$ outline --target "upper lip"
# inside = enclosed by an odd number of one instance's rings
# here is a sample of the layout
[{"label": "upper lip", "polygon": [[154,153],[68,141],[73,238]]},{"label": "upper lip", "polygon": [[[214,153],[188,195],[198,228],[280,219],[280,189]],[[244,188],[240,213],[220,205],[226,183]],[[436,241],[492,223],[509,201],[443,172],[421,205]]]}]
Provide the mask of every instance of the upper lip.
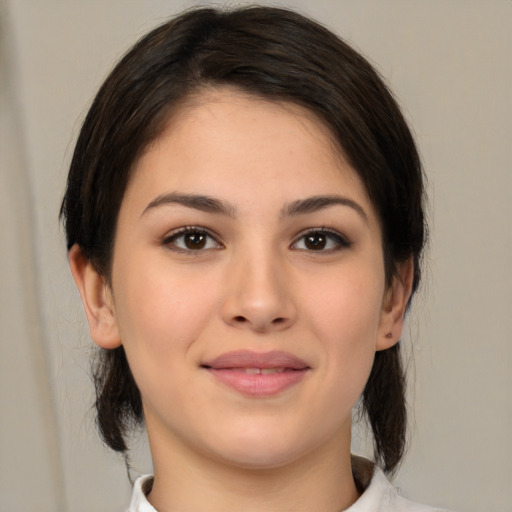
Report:
[{"label": "upper lip", "polygon": [[213,359],[203,362],[201,366],[213,369],[246,368],[258,368],[262,369],[277,368],[285,368],[295,370],[302,370],[310,368],[308,364],[296,356],[287,352],[279,351],[257,352],[245,350],[238,350],[224,353]]}]

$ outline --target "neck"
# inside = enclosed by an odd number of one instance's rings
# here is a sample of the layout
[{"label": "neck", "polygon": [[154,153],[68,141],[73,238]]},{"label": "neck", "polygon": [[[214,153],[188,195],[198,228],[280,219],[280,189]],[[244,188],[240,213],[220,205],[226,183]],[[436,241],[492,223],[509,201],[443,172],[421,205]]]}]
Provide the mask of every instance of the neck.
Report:
[{"label": "neck", "polygon": [[155,476],[153,487],[148,499],[159,512],[190,511],[207,510],[211,512],[233,510],[277,512],[303,510],[317,510],[337,512],[346,509],[358,499],[358,495],[351,469],[350,447],[334,441],[325,445],[320,451],[308,454],[299,459],[279,467],[257,469],[240,467],[195,453],[175,446],[166,454],[160,445],[158,450],[152,450]]}]

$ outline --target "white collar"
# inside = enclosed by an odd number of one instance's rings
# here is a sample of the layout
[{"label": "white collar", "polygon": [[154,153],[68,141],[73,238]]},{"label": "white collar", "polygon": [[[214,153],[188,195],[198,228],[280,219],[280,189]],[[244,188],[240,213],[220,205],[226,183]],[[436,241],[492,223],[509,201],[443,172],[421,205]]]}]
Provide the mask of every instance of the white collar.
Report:
[{"label": "white collar", "polygon": [[[413,503],[399,496],[396,490],[388,480],[383,472],[379,467],[371,465],[367,460],[354,456],[352,461],[355,480],[362,493],[359,499],[344,512],[442,512],[441,509],[434,509],[426,506]],[[158,512],[148,501],[145,495],[151,490],[153,475],[143,475],[137,479],[134,485],[130,506],[127,512]]]}]

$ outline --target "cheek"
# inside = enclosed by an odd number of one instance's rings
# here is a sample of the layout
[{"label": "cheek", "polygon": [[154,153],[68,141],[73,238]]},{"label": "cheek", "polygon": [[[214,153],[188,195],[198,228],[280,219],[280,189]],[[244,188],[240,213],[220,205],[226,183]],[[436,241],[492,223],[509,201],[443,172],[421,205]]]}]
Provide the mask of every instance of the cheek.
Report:
[{"label": "cheek", "polygon": [[326,368],[327,387],[333,390],[333,406],[335,406],[339,397],[344,396],[348,402],[355,403],[363,390],[373,363],[379,331],[384,280],[380,272],[363,272],[359,273],[355,271],[349,275],[339,275],[337,279],[332,278],[324,282],[317,277],[316,291],[308,295],[306,308],[310,327],[314,332],[314,336],[323,344],[323,363]]},{"label": "cheek", "polygon": [[216,306],[216,289],[202,278],[200,287],[186,274],[167,276],[160,270],[147,270],[129,274],[117,290],[116,313],[122,341],[130,361],[137,365],[142,361],[152,360],[152,365],[168,367],[178,360],[177,355],[186,356],[189,348],[201,333],[212,316]]},{"label": "cheek", "polygon": [[378,265],[375,270],[359,271],[352,269],[348,272],[341,272],[337,274],[324,276],[318,275],[314,276],[314,286],[310,287],[311,292],[304,295],[305,308],[312,324],[320,331],[319,338],[330,340],[343,340],[360,344],[375,342],[381,314],[384,285],[383,272],[378,272]]},{"label": "cheek", "polygon": [[130,273],[117,289],[119,299],[115,305],[121,337],[131,371],[143,398],[144,405],[155,411],[175,410],[187,391],[190,380],[187,371],[197,364],[196,342],[212,317],[216,304],[215,300],[216,292],[213,286],[203,286],[198,290],[193,280],[183,275],[177,277],[175,273],[170,279],[161,272],[146,272]]}]

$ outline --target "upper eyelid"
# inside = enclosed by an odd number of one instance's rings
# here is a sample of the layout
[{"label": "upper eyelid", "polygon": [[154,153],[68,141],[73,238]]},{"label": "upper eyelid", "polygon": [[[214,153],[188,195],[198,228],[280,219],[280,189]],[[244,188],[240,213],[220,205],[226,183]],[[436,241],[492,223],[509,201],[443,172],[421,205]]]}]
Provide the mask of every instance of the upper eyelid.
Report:
[{"label": "upper eyelid", "polygon": [[222,241],[221,237],[211,230],[207,228],[200,226],[182,226],[184,227],[177,228],[166,233],[162,238],[162,243],[169,243],[173,239],[177,238],[182,235],[189,233],[199,232],[206,234],[216,241],[220,245],[224,245]]},{"label": "upper eyelid", "polygon": [[219,238],[218,235],[208,228],[202,226],[189,225],[176,228],[171,230],[166,233],[163,238],[167,238],[191,232],[203,232],[214,238]]},{"label": "upper eyelid", "polygon": [[320,227],[318,228],[309,228],[302,231],[295,236],[293,243],[295,243],[302,238],[307,235],[313,233],[320,233],[328,235],[331,235],[344,241],[347,243],[351,243],[348,237],[342,233],[337,230],[325,227]]},{"label": "upper eyelid", "polygon": [[[188,225],[168,231],[162,238],[163,243],[168,243],[173,239],[191,232],[201,232],[206,234],[216,241],[220,245],[224,245],[224,243],[219,235],[210,229],[203,226]],[[325,227],[306,228],[295,235],[290,244],[292,246],[304,237],[312,233],[320,233],[329,235],[340,240],[347,245],[351,245],[352,241],[345,235],[337,230]]]},{"label": "upper eyelid", "polygon": [[[304,251],[319,254],[328,254],[346,249],[348,249],[353,246],[353,242],[345,235],[336,230],[334,230],[327,228],[313,228],[304,231],[295,237],[294,241],[290,245],[291,250],[303,252]],[[310,234],[321,234],[325,235],[331,239],[331,242],[334,242],[335,247],[324,248],[317,250],[306,248],[298,247],[299,243]]]}]

